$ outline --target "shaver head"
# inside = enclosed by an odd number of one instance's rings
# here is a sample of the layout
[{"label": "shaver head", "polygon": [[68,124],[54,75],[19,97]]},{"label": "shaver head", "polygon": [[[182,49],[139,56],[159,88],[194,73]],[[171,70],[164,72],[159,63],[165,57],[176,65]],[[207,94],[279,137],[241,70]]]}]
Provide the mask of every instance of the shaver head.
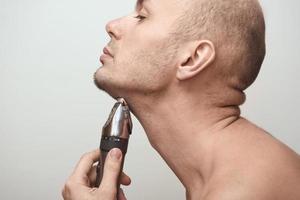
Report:
[{"label": "shaver head", "polygon": [[106,122],[102,129],[102,137],[105,136],[111,137],[110,136],[118,137],[126,139],[128,138],[132,131],[132,122],[129,108],[124,98],[118,98],[117,101],[113,107],[107,121]]}]

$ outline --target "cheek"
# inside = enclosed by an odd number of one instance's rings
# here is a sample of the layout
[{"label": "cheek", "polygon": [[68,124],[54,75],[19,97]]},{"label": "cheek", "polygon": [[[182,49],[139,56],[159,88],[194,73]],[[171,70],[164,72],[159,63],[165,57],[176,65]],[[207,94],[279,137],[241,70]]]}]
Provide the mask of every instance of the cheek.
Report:
[{"label": "cheek", "polygon": [[174,47],[168,43],[168,39],[161,39],[155,38],[148,36],[148,40],[144,39],[139,41],[138,37],[134,42],[132,38],[134,35],[130,38],[126,38],[126,43],[122,43],[120,47],[117,55],[114,62],[115,62],[112,71],[119,74],[115,76],[119,78],[120,83],[123,82],[123,86],[129,88],[137,90],[141,90],[145,92],[153,92],[161,90],[167,86],[172,80],[175,76],[175,70],[173,61],[172,57],[174,54]]},{"label": "cheek", "polygon": [[140,51],[134,54],[132,62],[129,63],[129,67],[127,72],[128,76],[132,81],[132,83],[140,88],[142,88],[146,91],[151,92],[160,91],[168,85],[172,79],[174,75],[172,65],[167,59],[168,55],[165,54],[160,51],[148,49],[147,51]]}]

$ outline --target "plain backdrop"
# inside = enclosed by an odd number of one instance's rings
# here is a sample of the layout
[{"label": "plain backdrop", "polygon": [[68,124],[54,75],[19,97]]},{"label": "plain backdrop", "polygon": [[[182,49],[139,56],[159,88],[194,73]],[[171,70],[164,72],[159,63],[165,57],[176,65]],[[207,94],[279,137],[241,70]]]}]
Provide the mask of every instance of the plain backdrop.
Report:
[{"label": "plain backdrop", "polygon": [[[100,64],[98,60],[102,49],[109,42],[104,26],[110,20],[133,11],[135,0],[112,0],[108,1],[98,0],[77,1],[71,0],[0,0],[0,167],[0,200],[26,199],[31,200],[48,200],[61,199],[61,188],[82,154],[98,147],[102,125],[104,124],[115,101],[94,86],[92,76]],[[267,27],[267,55],[257,81],[247,91],[247,101],[242,107],[242,114],[299,153],[300,149],[299,121],[300,117],[300,110],[298,106],[300,95],[299,57],[300,35],[300,22],[299,1],[295,0],[261,0],[265,14]],[[124,169],[132,177],[132,185],[124,189],[129,200],[144,200],[165,199],[180,200],[185,199],[185,192],[180,182],[150,145],[140,124],[134,118],[134,128]]]}]

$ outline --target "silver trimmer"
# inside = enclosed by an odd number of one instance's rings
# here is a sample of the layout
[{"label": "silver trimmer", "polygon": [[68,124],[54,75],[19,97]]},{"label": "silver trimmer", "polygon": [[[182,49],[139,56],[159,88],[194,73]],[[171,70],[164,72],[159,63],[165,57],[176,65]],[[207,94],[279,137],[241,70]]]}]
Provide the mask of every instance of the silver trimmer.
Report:
[{"label": "silver trimmer", "polygon": [[[127,151],[129,137],[132,131],[132,122],[129,108],[126,102],[123,98],[119,98],[113,107],[107,121],[106,122],[102,129],[102,135],[100,144],[100,148],[101,154],[97,168],[97,175],[96,180],[95,187],[99,187],[103,176],[103,173],[106,157],[109,151],[114,148],[119,148],[122,152],[122,162],[117,186],[117,190],[119,193],[120,183],[120,176],[122,172],[123,168],[125,155]],[[118,193],[117,196],[118,198]]]}]

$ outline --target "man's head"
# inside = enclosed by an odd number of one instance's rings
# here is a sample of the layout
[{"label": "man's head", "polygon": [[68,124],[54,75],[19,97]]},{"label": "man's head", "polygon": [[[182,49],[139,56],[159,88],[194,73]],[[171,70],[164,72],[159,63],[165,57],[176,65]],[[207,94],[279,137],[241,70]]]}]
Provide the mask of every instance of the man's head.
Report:
[{"label": "man's head", "polygon": [[111,38],[108,48],[114,57],[102,57],[103,66],[95,74],[95,82],[99,88],[103,89],[114,97],[121,96],[125,97],[132,94],[140,94],[145,95],[161,93],[171,86],[183,83],[204,83],[217,81],[236,89],[245,90],[255,79],[265,56],[265,40],[264,35],[265,31],[263,14],[257,0],[138,0],[136,10],[128,15],[110,22],[106,28]]}]

